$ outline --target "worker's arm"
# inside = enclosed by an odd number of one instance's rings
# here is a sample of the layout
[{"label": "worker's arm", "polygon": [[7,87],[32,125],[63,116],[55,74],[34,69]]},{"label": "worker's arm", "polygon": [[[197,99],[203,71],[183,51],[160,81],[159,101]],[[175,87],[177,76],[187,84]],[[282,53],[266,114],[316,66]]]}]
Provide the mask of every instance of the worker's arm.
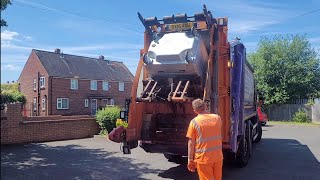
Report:
[{"label": "worker's arm", "polygon": [[195,166],[194,158],[195,152],[195,139],[196,133],[194,128],[191,122],[189,125],[189,126],[186,137],[188,137],[188,164],[187,166],[189,171],[194,172],[195,172],[196,167]]},{"label": "worker's arm", "polygon": [[195,145],[195,140],[193,138],[189,138],[188,143],[188,161],[194,160]]}]

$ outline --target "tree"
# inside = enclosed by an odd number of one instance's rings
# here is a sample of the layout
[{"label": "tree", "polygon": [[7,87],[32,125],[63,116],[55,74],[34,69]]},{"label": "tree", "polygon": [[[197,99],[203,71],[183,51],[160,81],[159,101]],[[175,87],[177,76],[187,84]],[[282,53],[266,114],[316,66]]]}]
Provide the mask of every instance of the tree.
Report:
[{"label": "tree", "polygon": [[[5,10],[9,4],[10,6],[11,4],[11,0],[1,0],[1,12]],[[7,26],[7,22],[3,19],[1,19],[1,27],[6,26]]]},{"label": "tree", "polygon": [[266,105],[267,104],[279,104],[286,103],[293,99],[301,98],[320,97],[320,61],[315,50],[311,46],[305,35],[288,35],[284,36],[275,36],[272,38],[262,37],[258,45],[258,50],[255,52],[249,55],[248,59],[255,71],[255,77],[257,81],[257,87],[259,91],[263,92]]},{"label": "tree", "polygon": [[5,104],[17,102],[21,102],[22,104],[26,103],[26,99],[25,95],[22,94],[19,90],[19,84],[17,83],[14,83],[10,84],[1,84],[1,95],[0,93],[1,99],[1,109],[3,109]]}]

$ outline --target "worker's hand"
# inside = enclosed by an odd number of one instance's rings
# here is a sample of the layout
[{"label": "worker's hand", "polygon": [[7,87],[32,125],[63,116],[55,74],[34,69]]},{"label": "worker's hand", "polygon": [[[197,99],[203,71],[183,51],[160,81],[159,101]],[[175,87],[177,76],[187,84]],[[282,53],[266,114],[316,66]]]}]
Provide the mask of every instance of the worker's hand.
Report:
[{"label": "worker's hand", "polygon": [[188,160],[188,165],[187,166],[189,171],[194,172],[195,172],[196,166],[195,162],[192,160]]}]

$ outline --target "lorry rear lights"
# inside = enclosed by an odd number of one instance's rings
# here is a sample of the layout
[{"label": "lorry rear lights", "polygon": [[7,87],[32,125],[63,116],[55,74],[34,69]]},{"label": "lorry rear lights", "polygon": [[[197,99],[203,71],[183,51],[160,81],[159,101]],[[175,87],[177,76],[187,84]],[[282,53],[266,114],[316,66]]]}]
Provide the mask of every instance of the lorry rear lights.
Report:
[{"label": "lorry rear lights", "polygon": [[229,65],[227,65],[229,69],[233,67],[233,61],[232,63],[229,59],[228,64]]},{"label": "lorry rear lights", "polygon": [[224,18],[219,18],[218,21],[219,26],[220,25],[224,25]]},{"label": "lorry rear lights", "polygon": [[153,60],[150,58],[145,54],[143,54],[143,62],[146,64],[153,64]]}]

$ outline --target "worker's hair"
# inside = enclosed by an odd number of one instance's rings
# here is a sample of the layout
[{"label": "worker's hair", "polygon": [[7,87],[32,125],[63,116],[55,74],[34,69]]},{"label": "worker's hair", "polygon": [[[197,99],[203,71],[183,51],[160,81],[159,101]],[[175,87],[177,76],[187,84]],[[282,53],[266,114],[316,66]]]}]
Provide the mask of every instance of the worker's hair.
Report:
[{"label": "worker's hair", "polygon": [[205,111],[205,102],[203,100],[199,99],[195,99],[192,103],[192,105],[193,109],[200,112]]}]

